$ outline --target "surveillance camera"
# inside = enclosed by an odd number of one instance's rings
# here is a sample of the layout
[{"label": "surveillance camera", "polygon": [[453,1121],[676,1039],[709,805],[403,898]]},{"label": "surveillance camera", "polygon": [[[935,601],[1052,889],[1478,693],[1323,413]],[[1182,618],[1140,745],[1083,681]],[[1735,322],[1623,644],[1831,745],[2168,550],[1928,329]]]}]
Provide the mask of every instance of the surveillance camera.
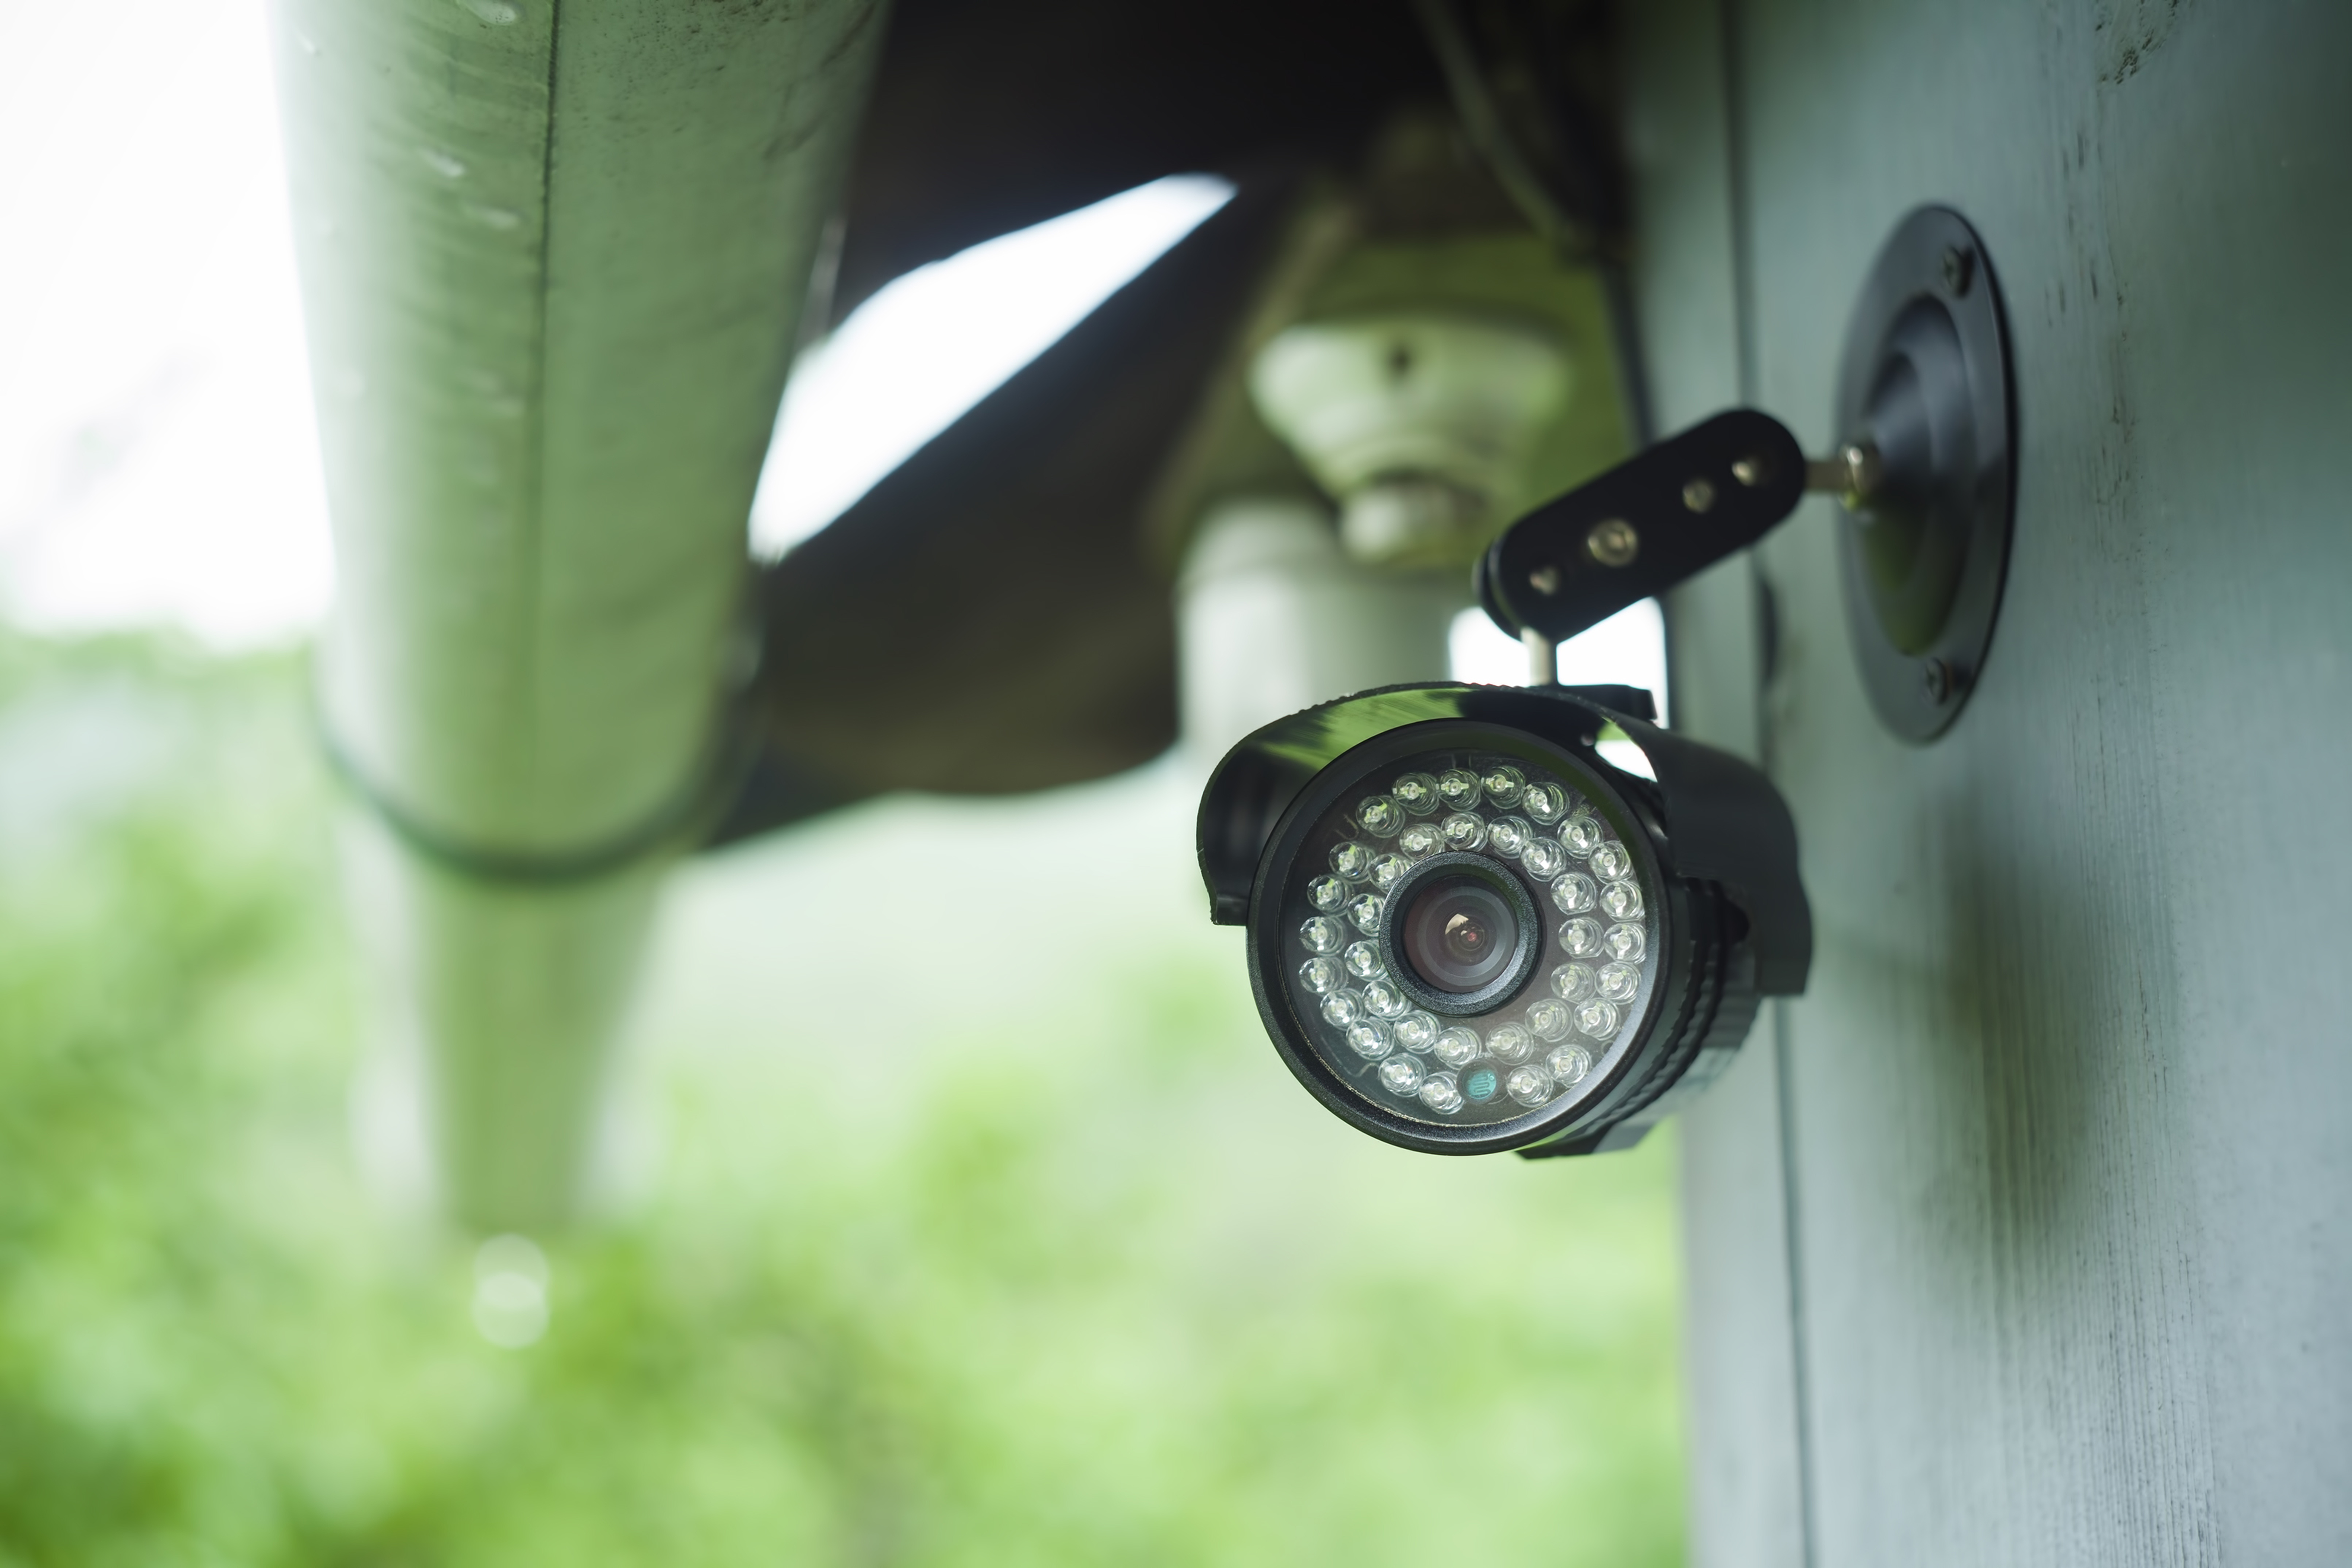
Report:
[{"label": "surveillance camera", "polygon": [[[1392,687],[1328,702],[1268,724],[1236,744],[1212,776],[1200,810],[1199,850],[1215,922],[1246,925],[1248,972],[1265,1025],[1288,1068],[1329,1110],[1377,1138],[1427,1152],[1572,1154],[1629,1146],[1719,1074],[1747,1036],[1762,997],[1802,991],[1812,945],[1790,814],[1767,778],[1743,761],[1656,727],[1646,694],[1622,688],[1493,688],[1450,684]],[[1559,642],[1761,540],[1814,490],[1843,498],[1851,618],[1873,702],[1895,733],[1924,743],[1950,725],[1986,653],[2005,568],[2011,507],[2005,335],[1979,241],[1958,214],[1926,207],[1906,218],[1879,257],[1848,343],[1837,457],[1811,462],[1790,429],[1759,410],[1731,409],[1664,441],[1521,517],[1489,542],[1473,572],[1476,595],[1500,630],[1526,640],[1543,668]],[[1613,765],[1599,748],[1605,739],[1629,740],[1648,762],[1647,777]]]},{"label": "surveillance camera", "polygon": [[[1622,688],[1496,688],[1444,683],[1391,688],[1325,703],[1261,728],[1227,753],[1202,797],[1200,857],[1216,922],[1245,925],[1248,973],[1263,1020],[1286,1065],[1328,1110],[1376,1138],[1431,1152],[1575,1154],[1628,1146],[1721,1071],[1748,1033],[1762,996],[1802,990],[1811,934],[1790,814],[1768,779],[1746,763],[1647,722],[1647,695]],[[1615,738],[1638,746],[1654,779],[1612,765],[1599,747]]]}]

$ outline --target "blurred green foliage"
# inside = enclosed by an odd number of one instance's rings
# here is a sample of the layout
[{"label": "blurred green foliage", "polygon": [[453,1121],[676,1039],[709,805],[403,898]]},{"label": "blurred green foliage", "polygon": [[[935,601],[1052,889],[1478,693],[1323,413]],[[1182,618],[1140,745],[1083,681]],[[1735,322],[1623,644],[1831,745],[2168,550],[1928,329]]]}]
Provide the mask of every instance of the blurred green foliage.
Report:
[{"label": "blurred green foliage", "polygon": [[1549,1166],[1407,1156],[1341,1128],[1290,1084],[1256,1027],[1231,934],[1206,927],[1184,861],[1190,787],[1173,767],[1030,802],[880,804],[688,871],[672,899],[625,1089],[660,1154],[603,1221],[551,1240],[553,1322],[537,1345],[500,1351],[471,1326],[471,1244],[372,1202],[351,1168],[345,1105],[366,1006],[336,910],[330,793],[315,767],[298,661],[206,659],[147,640],[58,645],[0,639],[0,1562],[48,1564],[1163,1563],[1675,1563],[1681,1553],[1670,1149]]}]

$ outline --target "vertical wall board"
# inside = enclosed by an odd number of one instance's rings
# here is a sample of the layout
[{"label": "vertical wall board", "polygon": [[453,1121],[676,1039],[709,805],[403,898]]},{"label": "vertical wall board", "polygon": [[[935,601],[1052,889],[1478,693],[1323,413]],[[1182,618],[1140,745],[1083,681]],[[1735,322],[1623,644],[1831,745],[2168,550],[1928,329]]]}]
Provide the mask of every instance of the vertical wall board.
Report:
[{"label": "vertical wall board", "polygon": [[2352,9],[2306,4],[1890,4],[1884,0],[1743,0],[1732,62],[1758,400],[1822,447],[1846,313],[1878,244],[1906,209],[1927,200],[1956,205],[1984,234],[2008,303],[2021,413],[2018,533],[1999,633],[1970,709],[1938,744],[1909,749],[1876,725],[1853,672],[1826,504],[1811,502],[1764,553],[1782,609],[1767,750],[1798,816],[1819,938],[1811,990],[1790,1009],[1790,1108],[1814,1554],[1820,1563],[2346,1563],[2352,1548],[2352,1162],[2351,967],[2342,962],[2352,832],[2339,782],[2352,775],[2352,542],[2339,456],[2352,416],[2352,305],[2340,279],[2352,246]]},{"label": "vertical wall board", "polygon": [[[2110,202],[2107,226],[2125,314],[2115,432],[2147,530],[2156,731],[2172,949],[2148,955],[2176,976],[2201,1279],[2219,1535],[2231,1563],[2352,1562],[2352,967],[2343,959],[2352,933],[2352,499],[2344,473],[2352,415],[2352,9],[2272,6],[2242,17],[2222,7],[2183,19],[2177,47],[2148,50],[2126,82],[2115,134],[2136,164],[2127,198]],[[2177,112],[2192,90],[2213,109],[2191,120]]]},{"label": "vertical wall board", "polygon": [[[1699,1568],[1796,1568],[1805,1561],[1776,1039],[1769,1009],[1733,1066],[1683,1117],[1689,1554]],[[1625,137],[1633,174],[1638,239],[1635,277],[1641,335],[1657,429],[1671,433],[1741,401],[1723,35],[1715,0],[1664,0],[1625,11]],[[1759,626],[1753,563],[1742,555],[1678,589],[1667,601],[1674,726],[1752,758],[1760,755]]]},{"label": "vertical wall board", "polygon": [[[1725,42],[1716,0],[1665,0],[1627,11],[1624,134],[1633,174],[1637,243],[1634,271],[1639,330],[1655,429],[1670,435],[1742,402],[1738,293],[1732,231],[1734,210],[1723,65]],[[1751,758],[1759,757],[1758,635],[1752,563],[1744,555],[1718,565],[1677,591],[1668,603],[1674,725]]]}]

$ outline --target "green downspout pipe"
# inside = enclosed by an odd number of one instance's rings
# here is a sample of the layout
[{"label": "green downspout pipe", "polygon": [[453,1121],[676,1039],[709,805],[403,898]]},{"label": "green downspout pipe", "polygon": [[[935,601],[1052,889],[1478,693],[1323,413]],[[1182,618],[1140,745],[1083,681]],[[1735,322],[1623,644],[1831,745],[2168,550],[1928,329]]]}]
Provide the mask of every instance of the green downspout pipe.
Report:
[{"label": "green downspout pipe", "polygon": [[278,0],[274,26],[294,220],[338,567],[338,604],[320,651],[320,703],[330,746],[362,805],[349,837],[360,930],[384,984],[392,1038],[422,1064],[429,1143],[444,1204],[479,1227],[541,1227],[564,1218],[578,1194],[604,1065],[625,1011],[662,878],[723,773],[718,721],[738,653],[749,505],[781,395],[821,227],[833,209],[886,19],[884,0]]}]

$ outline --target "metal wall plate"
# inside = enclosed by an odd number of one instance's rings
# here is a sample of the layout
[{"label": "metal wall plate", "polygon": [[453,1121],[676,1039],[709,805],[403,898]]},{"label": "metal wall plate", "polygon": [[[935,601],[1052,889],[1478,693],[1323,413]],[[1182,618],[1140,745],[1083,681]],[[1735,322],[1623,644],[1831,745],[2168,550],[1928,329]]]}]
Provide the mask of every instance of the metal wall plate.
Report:
[{"label": "metal wall plate", "polygon": [[2002,591],[2013,512],[2012,404],[2004,324],[1995,280],[1980,240],[1963,218],[1948,209],[1923,206],[1906,216],[1885,243],[1866,281],[1848,330],[1837,394],[1836,426],[1841,441],[1875,447],[1881,477],[1839,527],[1849,623],[1858,662],[1874,707],[1892,731],[1916,743],[1933,740],[1955,721],[1982,669]]}]

